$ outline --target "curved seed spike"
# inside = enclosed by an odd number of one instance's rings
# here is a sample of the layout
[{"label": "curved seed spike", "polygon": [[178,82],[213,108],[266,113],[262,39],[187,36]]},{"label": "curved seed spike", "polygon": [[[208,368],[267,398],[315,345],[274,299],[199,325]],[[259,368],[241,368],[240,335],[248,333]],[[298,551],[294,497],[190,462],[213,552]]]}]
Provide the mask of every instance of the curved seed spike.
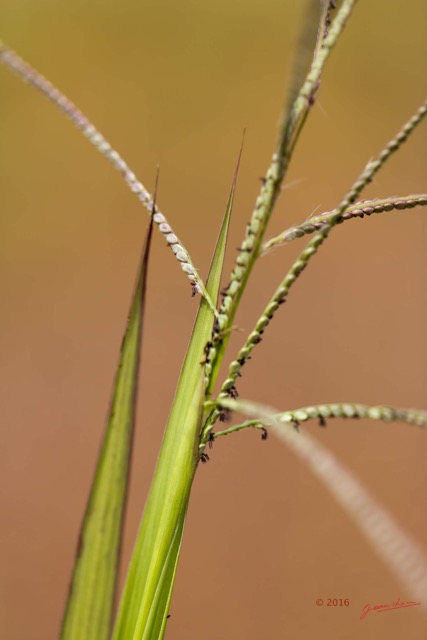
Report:
[{"label": "curved seed spike", "polygon": [[[359,217],[369,216],[374,213],[388,212],[394,210],[403,210],[410,209],[421,206],[427,206],[427,194],[413,194],[406,196],[394,196],[387,198],[376,199],[367,201],[362,201],[348,207],[337,222],[338,223]],[[323,227],[336,213],[336,209],[319,215],[311,217],[304,222],[298,225],[289,228],[276,237],[269,240],[263,245],[261,251],[262,255],[267,254],[273,248],[280,246],[304,235],[310,234]]]},{"label": "curved seed spike", "polygon": [[197,271],[192,262],[189,254],[171,228],[164,215],[153,202],[153,198],[120,155],[79,109],[49,81],[20,57],[0,40],[0,61],[23,80],[36,88],[56,106],[83,134],[112,165],[119,172],[130,189],[149,212],[154,208],[153,219],[180,263],[192,286],[193,293],[200,293],[207,301],[213,313],[218,314]]},{"label": "curved seed spike", "polygon": [[[321,421],[321,426],[325,425],[326,420],[337,418],[342,419],[368,419],[386,422],[400,422],[423,428],[427,428],[427,411],[412,409],[400,409],[386,406],[374,405],[367,405],[355,403],[325,403],[274,414],[274,419],[279,422],[293,424],[316,419]],[[248,428],[253,428],[264,430],[269,427],[269,423],[262,417],[249,420],[224,430],[213,433],[210,439],[215,439]],[[245,413],[245,408],[250,407],[252,411],[258,405],[244,401],[218,397],[217,406],[228,411],[234,410]]]},{"label": "curved seed spike", "polygon": [[[293,428],[287,428],[278,420],[275,410],[248,402],[237,402],[228,400],[227,405],[251,418],[258,417],[266,424],[272,426],[274,435],[287,444],[292,450],[325,485],[331,494],[353,519],[379,556],[389,567],[413,597],[423,602],[427,596],[427,558],[425,553],[411,537],[395,522],[390,514],[374,499],[357,478],[322,445],[303,431],[296,432]],[[331,407],[332,412],[343,405],[322,405]],[[313,407],[307,407],[307,411]]]}]

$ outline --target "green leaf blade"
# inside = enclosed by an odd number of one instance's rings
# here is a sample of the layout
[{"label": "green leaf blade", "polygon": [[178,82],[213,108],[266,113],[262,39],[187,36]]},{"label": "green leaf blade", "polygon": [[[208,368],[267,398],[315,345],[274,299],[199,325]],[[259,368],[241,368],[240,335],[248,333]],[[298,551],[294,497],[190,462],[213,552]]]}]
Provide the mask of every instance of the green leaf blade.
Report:
[{"label": "green leaf blade", "polygon": [[[213,318],[209,303],[202,299],[182,368],[174,400],[168,421],[157,465],[128,572],[113,636],[114,640],[159,640],[164,637],[191,489],[199,459],[199,445],[206,388],[205,372],[203,361],[204,348],[212,334]],[[206,288],[211,300],[217,302],[225,252],[234,192],[235,178],[233,184],[212,261]]]},{"label": "green leaf blade", "polygon": [[123,340],[108,419],[89,498],[81,529],[79,545],[61,630],[61,640],[79,640],[88,639],[106,640],[110,637],[126,499],[134,428],[137,387],[148,261],[152,232],[152,221],[146,239],[126,330]]}]

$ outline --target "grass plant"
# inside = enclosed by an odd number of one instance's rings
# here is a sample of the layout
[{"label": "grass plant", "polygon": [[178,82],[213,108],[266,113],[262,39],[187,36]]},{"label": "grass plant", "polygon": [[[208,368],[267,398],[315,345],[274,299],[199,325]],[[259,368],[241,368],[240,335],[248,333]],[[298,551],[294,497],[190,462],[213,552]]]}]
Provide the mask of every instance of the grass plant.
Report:
[{"label": "grass plant", "polygon": [[[154,222],[190,282],[192,295],[200,295],[200,304],[170,414],[117,613],[114,609],[123,517],[126,500],[136,398],[149,243],[148,239],[135,290],[115,383],[112,403],[81,532],[81,538],[61,631],[62,640],[158,640],[165,634],[188,505],[198,465],[209,461],[209,449],[218,438],[249,428],[259,429],[265,439],[269,429],[280,434],[314,468],[324,455],[301,431],[306,420],[317,420],[322,427],[328,420],[361,419],[397,421],[425,428],[427,424],[426,411],[379,406],[337,402],[281,411],[238,399],[238,380],[267,329],[305,269],[309,267],[335,227],[347,220],[427,206],[427,193],[380,197],[367,201],[358,200],[366,186],[420,125],[427,114],[427,102],[422,104],[376,156],[363,169],[333,210],[310,218],[270,239],[266,239],[269,222],[287,175],[294,151],[317,97],[324,69],[356,5],[356,0],[326,1],[309,0],[289,93],[280,124],[277,143],[226,287],[220,290],[239,164],[238,160],[208,279],[205,283],[194,266],[191,256],[156,204],[157,196],[152,196],[116,150],[75,105],[11,49],[0,42],[0,62],[49,99],[114,167],[150,215],[149,238]],[[266,252],[309,234],[310,238],[272,292],[271,297],[237,354],[230,358],[228,373],[215,394],[216,383],[226,356],[235,316],[254,267]],[[218,422],[229,422],[235,410],[249,419],[245,422],[218,429]],[[399,576],[419,591],[419,583],[405,567]],[[352,497],[341,495],[341,502],[351,508]],[[353,516],[363,529],[363,516],[355,511]],[[331,492],[334,481],[326,480]],[[419,554],[418,567],[425,561]],[[379,507],[369,505],[375,513]]]}]

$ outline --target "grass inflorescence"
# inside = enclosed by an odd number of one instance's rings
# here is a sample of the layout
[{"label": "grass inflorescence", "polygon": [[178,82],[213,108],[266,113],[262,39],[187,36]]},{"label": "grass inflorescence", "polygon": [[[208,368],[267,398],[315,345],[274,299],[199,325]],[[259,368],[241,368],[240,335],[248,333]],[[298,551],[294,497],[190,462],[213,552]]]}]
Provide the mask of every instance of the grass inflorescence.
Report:
[{"label": "grass inflorescence", "polygon": [[[165,633],[191,490],[198,465],[209,461],[207,450],[218,438],[250,428],[259,430],[264,441],[272,428],[302,457],[334,493],[337,477],[351,483],[343,471],[329,473],[319,462],[328,456],[299,429],[301,424],[314,419],[324,428],[330,419],[368,419],[427,427],[427,412],[351,402],[324,403],[291,410],[274,411],[259,404],[238,399],[238,378],[288,294],[336,226],[347,220],[395,210],[399,211],[427,205],[427,195],[422,193],[357,201],[363,190],[427,116],[427,102],[423,103],[373,161],[369,162],[333,210],[307,219],[265,242],[264,238],[302,131],[316,100],[325,66],[355,7],[357,0],[344,0],[339,4],[331,0],[308,0],[305,25],[299,43],[288,96],[282,113],[276,145],[243,237],[226,287],[220,287],[241,152],[238,161],[206,284],[195,269],[190,255],[150,194],[122,157],[78,108],[52,84],[13,51],[0,42],[0,62],[38,90],[58,108],[114,167],[150,214],[150,238],[153,222],[157,226],[190,282],[194,296],[198,292],[202,296],[169,418],[114,625],[113,596],[116,587],[122,522],[126,498],[141,344],[140,335],[148,255],[148,242],[115,382],[111,412],[82,528],[81,539],[84,543],[75,563],[71,592],[66,606],[62,634],[63,640],[109,640],[160,640]],[[280,280],[253,328],[230,363],[218,393],[213,392],[226,354],[235,316],[253,269],[260,257],[272,248],[309,234],[314,234]],[[228,421],[235,410],[249,420],[214,432],[215,423]],[[363,519],[352,504],[352,499],[340,494],[340,499],[363,529]],[[401,571],[398,577],[412,585],[416,584],[410,569]],[[362,492],[360,497],[377,516],[379,511]],[[407,550],[411,545],[396,532],[394,537]],[[367,537],[374,534],[365,526]]]}]

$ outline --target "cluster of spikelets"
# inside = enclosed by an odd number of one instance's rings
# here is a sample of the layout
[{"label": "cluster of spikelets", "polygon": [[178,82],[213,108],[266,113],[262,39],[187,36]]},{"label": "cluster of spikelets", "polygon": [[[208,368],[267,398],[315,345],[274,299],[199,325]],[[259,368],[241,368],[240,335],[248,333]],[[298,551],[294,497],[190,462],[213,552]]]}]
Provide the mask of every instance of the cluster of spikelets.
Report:
[{"label": "cluster of spikelets", "polygon": [[[266,174],[227,286],[223,289],[219,309],[216,304],[237,175],[237,166],[209,277],[205,283],[196,270],[189,254],[151,195],[119,154],[78,108],[46,79],[0,41],[0,61],[24,80],[36,88],[64,113],[121,175],[128,186],[150,214],[150,226],[117,373],[111,410],[81,533],[82,546],[77,557],[62,626],[61,640],[80,640],[83,628],[87,637],[105,640],[111,636],[114,600],[133,429],[144,293],[149,247],[153,223],[157,226],[190,282],[192,294],[201,294],[202,300],[181,375],[114,628],[114,640],[141,639],[154,640],[164,635],[189,497],[197,463],[210,459],[205,449],[219,437],[248,428],[260,429],[264,440],[267,436],[267,428],[291,424],[298,430],[301,423],[314,418],[324,427],[330,418],[400,421],[422,427],[427,427],[427,412],[348,403],[325,404],[280,412],[238,399],[237,380],[266,329],[292,288],[335,226],[349,219],[427,205],[427,193],[357,202],[358,197],[389,158],[398,150],[427,114],[427,103],[423,104],[373,161],[369,162],[334,210],[310,218],[265,242],[264,237],[300,134],[316,98],[324,66],[356,4],[356,0],[344,0],[334,16],[335,0],[322,0],[319,17],[317,0],[310,0],[306,35],[300,48],[289,101],[283,115],[276,148]],[[237,308],[257,259],[272,248],[309,234],[314,234],[283,278],[232,363],[216,398],[213,391],[225,353]],[[314,446],[306,436],[287,429],[286,437],[305,460]],[[221,431],[213,431],[216,421],[227,421],[235,410],[251,419]],[[421,566],[419,559],[411,564]]]}]

